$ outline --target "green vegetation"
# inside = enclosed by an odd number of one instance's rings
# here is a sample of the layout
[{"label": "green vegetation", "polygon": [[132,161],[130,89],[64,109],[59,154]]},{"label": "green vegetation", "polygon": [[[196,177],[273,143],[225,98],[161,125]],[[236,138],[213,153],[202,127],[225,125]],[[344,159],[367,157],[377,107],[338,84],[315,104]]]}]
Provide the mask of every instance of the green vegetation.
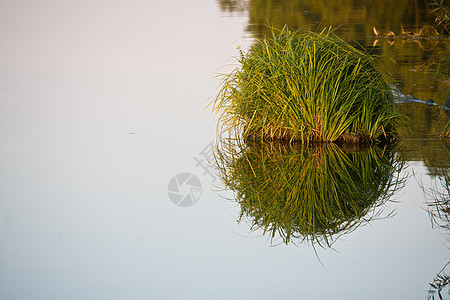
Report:
[{"label": "green vegetation", "polygon": [[279,31],[272,29],[271,35],[252,46],[248,53],[242,53],[239,62],[241,66],[225,77],[220,91],[214,103],[214,110],[222,112],[220,120],[223,131],[235,127],[242,129],[244,138],[258,140],[298,140],[303,142],[314,141],[341,141],[361,143],[392,139],[396,134],[395,130],[397,113],[395,109],[390,88],[385,76],[374,67],[374,59],[335,36],[330,29],[318,33],[297,31],[291,32],[286,25]]},{"label": "green vegetation", "polygon": [[[386,0],[372,1],[337,0],[287,0],[283,1],[269,0],[232,0],[235,4],[227,6],[231,11],[237,7],[236,3],[240,3],[241,7],[245,4],[248,12],[248,25],[246,29],[251,36],[261,39],[270,32],[270,28],[265,24],[270,23],[276,28],[282,28],[285,24],[293,30],[307,27],[314,31],[319,31],[323,28],[332,27],[335,34],[357,48],[361,45],[371,53],[376,54],[381,69],[392,76],[392,83],[398,83],[398,87],[406,94],[410,94],[419,99],[432,99],[439,105],[445,103],[446,98],[445,91],[449,85],[448,60],[443,61],[450,51],[449,35],[443,27],[444,23],[438,24],[448,9],[449,0],[426,0],[414,1],[406,0],[390,1]],[[384,36],[393,31],[396,37],[378,38],[373,31],[374,26]],[[414,35],[422,30],[421,36],[408,37],[408,33]],[[440,34],[438,38],[431,27],[436,29]],[[427,31],[424,27],[428,28],[433,36],[427,36]],[[436,76],[436,68],[439,68],[439,76]],[[440,4],[441,8],[437,5],[427,5],[431,3]],[[418,120],[414,119],[414,125]]]},{"label": "green vegetation", "polygon": [[344,147],[339,147],[334,143],[289,144],[280,142],[261,143],[257,142],[242,143],[238,140],[222,140],[215,152],[216,164],[220,178],[225,185],[235,193],[235,200],[240,204],[241,210],[240,220],[245,219],[250,220],[253,230],[260,230],[270,235],[270,239],[279,238],[285,243],[307,240],[313,245],[330,246],[340,236],[379,216],[382,211],[381,207],[401,185],[402,181],[398,177],[402,164],[395,160],[393,152],[375,147],[362,149],[353,144],[348,144]]},{"label": "green vegetation", "polygon": [[441,132],[441,137],[448,138],[450,138],[450,119],[446,124],[446,125],[442,133]]},{"label": "green vegetation", "polygon": [[430,1],[429,4],[432,9],[433,13],[436,17],[435,21],[444,28],[445,31],[448,35],[450,32],[449,26],[450,24],[450,10],[448,6],[446,5],[444,0],[440,0],[442,1]]}]

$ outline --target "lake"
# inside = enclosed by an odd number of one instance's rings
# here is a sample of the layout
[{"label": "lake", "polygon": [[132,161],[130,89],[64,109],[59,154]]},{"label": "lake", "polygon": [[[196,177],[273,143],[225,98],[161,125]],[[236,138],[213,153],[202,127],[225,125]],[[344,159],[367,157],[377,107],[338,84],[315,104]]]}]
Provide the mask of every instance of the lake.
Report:
[{"label": "lake", "polygon": [[[217,139],[217,116],[211,113],[210,103],[218,91],[220,80],[216,75],[235,69],[239,49],[246,50],[267,32],[267,25],[318,28],[332,26],[341,38],[379,57],[380,67],[390,74],[395,85],[403,92],[421,100],[433,99],[439,105],[444,104],[450,83],[434,64],[449,51],[448,35],[437,35],[427,24],[440,31],[424,1],[223,1],[81,1],[73,2],[46,0],[37,2],[4,0],[0,14],[0,125],[0,299],[320,299],[426,299],[430,284],[449,261],[448,208],[432,206],[437,201],[448,201],[450,160],[450,141],[438,137],[449,118],[441,108],[420,103],[398,104],[411,121],[399,129],[403,137],[398,148],[391,151],[386,165],[397,167],[388,175],[401,181],[390,197],[376,206],[374,220],[367,220],[336,238],[330,247],[296,239],[287,244],[257,228],[251,228],[252,217],[239,219],[242,208],[208,162]],[[448,287],[442,291],[443,299],[450,299]],[[282,154],[297,155],[301,150],[287,150]],[[385,157],[382,150],[373,157]],[[449,68],[445,59],[440,65]],[[449,274],[448,266],[441,274]]]}]

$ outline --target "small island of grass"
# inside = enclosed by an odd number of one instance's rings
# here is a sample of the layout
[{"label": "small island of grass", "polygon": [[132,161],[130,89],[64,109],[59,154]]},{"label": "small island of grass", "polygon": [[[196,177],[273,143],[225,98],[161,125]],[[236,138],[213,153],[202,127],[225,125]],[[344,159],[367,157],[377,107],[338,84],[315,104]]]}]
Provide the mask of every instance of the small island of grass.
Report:
[{"label": "small island of grass", "polygon": [[272,29],[271,35],[253,45],[247,53],[241,52],[239,61],[240,66],[224,77],[221,88],[214,102],[214,110],[220,113],[219,125],[222,131],[233,128],[239,128],[245,139],[256,140],[281,140],[306,142],[315,141],[336,141],[360,143],[368,143],[393,140],[397,135],[396,130],[397,113],[394,105],[392,92],[385,75],[374,66],[375,59],[335,36],[330,29],[319,32],[291,31],[286,26],[279,31]]}]

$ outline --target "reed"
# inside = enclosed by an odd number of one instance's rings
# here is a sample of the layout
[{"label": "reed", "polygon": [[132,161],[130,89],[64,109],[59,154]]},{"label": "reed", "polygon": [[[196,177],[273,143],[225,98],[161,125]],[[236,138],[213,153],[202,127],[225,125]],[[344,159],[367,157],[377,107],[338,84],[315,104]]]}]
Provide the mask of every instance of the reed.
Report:
[{"label": "reed", "polygon": [[390,140],[396,137],[396,118],[398,114],[394,106],[392,94],[386,76],[376,69],[374,58],[353,47],[333,34],[331,29],[320,32],[290,31],[287,26],[280,30],[272,29],[271,35],[253,45],[247,53],[240,51],[239,66],[229,74],[224,75],[219,92],[214,101],[213,110],[220,114],[219,127],[223,131],[239,127],[245,138],[255,140],[322,141],[346,141],[361,143]]}]

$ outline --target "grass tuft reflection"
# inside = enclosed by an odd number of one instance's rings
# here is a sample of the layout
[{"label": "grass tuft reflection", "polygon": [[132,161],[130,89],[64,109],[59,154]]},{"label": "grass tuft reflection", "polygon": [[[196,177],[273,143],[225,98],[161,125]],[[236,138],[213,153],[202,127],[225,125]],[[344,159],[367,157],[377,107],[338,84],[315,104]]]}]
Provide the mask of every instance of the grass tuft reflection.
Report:
[{"label": "grass tuft reflection", "polygon": [[285,244],[305,241],[313,245],[317,244],[323,247],[330,247],[339,236],[352,231],[361,225],[380,216],[382,206],[405,181],[398,177],[403,164],[395,159],[394,151],[375,147],[357,148],[353,143],[350,147],[340,146],[334,143],[307,144],[289,144],[278,142],[262,143],[229,139],[220,141],[216,146],[215,157],[219,177],[228,188],[235,192],[235,200],[239,203],[241,210],[239,221],[245,219],[250,221],[252,230],[262,230],[263,234],[268,234],[271,242],[280,238]]}]

